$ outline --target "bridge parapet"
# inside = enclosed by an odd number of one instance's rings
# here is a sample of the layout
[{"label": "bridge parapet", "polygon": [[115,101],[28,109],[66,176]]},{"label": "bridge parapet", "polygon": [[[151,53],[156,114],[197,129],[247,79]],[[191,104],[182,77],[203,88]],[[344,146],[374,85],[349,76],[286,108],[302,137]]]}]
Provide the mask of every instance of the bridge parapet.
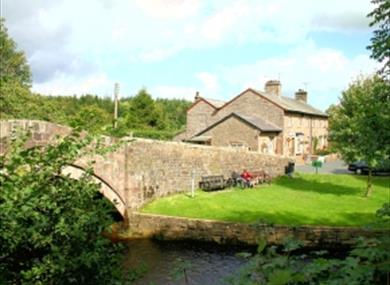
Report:
[{"label": "bridge parapet", "polygon": [[[80,177],[88,165],[88,161],[95,160],[100,161],[94,170],[94,181],[101,184],[100,192],[111,201],[124,218],[126,215],[126,210],[127,206],[125,193],[123,191],[123,186],[120,179],[114,175],[114,171],[119,171],[118,163],[122,162],[119,159],[115,160],[111,157],[111,159],[103,158],[99,156],[93,157],[84,157],[79,159],[71,166],[66,167],[63,171],[64,174],[69,174],[71,177],[76,179]],[[4,153],[7,146],[8,140],[18,135],[18,131],[28,131],[32,134],[25,144],[26,149],[37,146],[43,146],[54,142],[58,137],[62,137],[71,134],[72,128],[49,122],[36,120],[8,120],[6,121],[0,121],[0,154]],[[102,143],[107,146],[116,141],[113,137],[104,137]],[[113,187],[112,185],[121,186],[119,189]],[[108,154],[109,157],[113,154]],[[123,175],[118,175],[122,178]]]},{"label": "bridge parapet", "polygon": [[37,120],[2,120],[0,123],[0,153],[4,153],[6,145],[8,139],[16,136],[19,130],[31,132],[31,137],[26,143],[26,147],[28,148],[40,145],[45,145],[49,143],[54,141],[57,136],[63,137],[71,133],[72,128],[65,126],[49,122]]}]

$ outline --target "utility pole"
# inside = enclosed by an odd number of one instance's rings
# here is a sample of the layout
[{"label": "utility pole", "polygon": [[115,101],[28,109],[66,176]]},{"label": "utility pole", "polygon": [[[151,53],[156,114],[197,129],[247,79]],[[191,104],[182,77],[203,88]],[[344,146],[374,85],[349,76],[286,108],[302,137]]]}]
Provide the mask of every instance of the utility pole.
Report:
[{"label": "utility pole", "polygon": [[119,83],[115,83],[114,88],[114,129],[118,128],[117,127],[118,113],[118,107],[119,87]]}]

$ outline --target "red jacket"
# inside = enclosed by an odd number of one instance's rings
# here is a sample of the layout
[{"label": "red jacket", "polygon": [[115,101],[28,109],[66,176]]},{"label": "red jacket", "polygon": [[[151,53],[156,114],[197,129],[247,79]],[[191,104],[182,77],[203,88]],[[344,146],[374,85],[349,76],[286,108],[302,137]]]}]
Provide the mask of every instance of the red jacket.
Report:
[{"label": "red jacket", "polygon": [[241,175],[242,178],[248,181],[249,180],[253,177],[252,176],[248,171],[244,171]]}]

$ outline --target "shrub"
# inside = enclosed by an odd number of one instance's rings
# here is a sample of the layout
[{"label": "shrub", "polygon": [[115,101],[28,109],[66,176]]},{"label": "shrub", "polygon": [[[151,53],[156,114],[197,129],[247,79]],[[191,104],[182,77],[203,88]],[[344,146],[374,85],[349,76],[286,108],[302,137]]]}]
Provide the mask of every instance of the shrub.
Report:
[{"label": "shrub", "polygon": [[42,148],[23,149],[24,140],[12,142],[8,147],[7,153],[0,157],[1,170],[0,175],[0,284],[117,284],[122,277],[121,264],[121,247],[102,236],[102,232],[108,229],[113,222],[110,213],[113,207],[106,199],[97,199],[99,187],[92,179],[90,169],[78,180],[61,174],[62,168],[71,163],[77,158],[84,153],[83,149],[90,143],[90,139],[80,139],[75,133],[61,140],[57,145],[52,145]]}]

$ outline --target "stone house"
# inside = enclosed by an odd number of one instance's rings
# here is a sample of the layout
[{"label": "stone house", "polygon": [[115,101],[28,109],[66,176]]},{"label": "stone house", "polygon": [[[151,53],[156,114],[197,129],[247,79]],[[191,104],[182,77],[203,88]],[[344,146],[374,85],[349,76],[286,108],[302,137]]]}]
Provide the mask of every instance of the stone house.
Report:
[{"label": "stone house", "polygon": [[328,129],[328,116],[324,113],[307,104],[307,92],[300,89],[295,93],[295,98],[286,97],[281,95],[281,83],[276,80],[271,80],[265,83],[265,90],[261,91],[250,88],[244,91],[229,101],[225,102],[203,98],[197,93],[194,102],[187,111],[187,121],[186,130],[176,136],[174,140],[217,146],[228,146],[240,148],[245,148],[263,153],[283,155],[293,157],[312,153],[314,148],[322,149],[327,147]]}]

